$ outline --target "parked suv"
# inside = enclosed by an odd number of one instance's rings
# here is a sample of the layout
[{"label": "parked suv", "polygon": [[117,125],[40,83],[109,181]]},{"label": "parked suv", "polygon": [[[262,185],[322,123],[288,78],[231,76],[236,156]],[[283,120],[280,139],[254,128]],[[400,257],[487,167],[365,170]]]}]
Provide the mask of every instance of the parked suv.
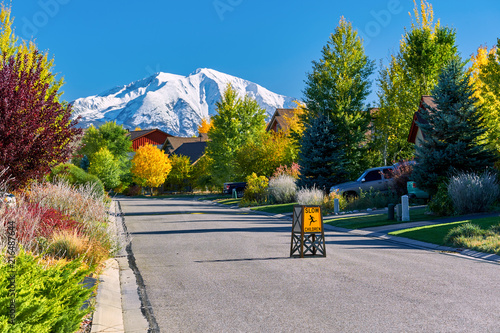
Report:
[{"label": "parked suv", "polygon": [[338,184],[330,188],[330,192],[342,194],[346,197],[359,197],[361,190],[367,193],[372,187],[374,191],[388,191],[393,182],[392,175],[395,168],[394,166],[385,166],[383,167],[371,168],[364,171],[359,178],[355,181]]}]

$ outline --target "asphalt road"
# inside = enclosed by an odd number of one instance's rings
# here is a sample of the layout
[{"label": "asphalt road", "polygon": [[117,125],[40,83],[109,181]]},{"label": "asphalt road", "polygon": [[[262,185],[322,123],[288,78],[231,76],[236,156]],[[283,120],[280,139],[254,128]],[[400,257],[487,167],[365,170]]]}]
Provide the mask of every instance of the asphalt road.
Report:
[{"label": "asphalt road", "polygon": [[244,212],[198,201],[171,199],[119,199],[128,230],[132,237],[132,250],[144,283],[153,314],[161,332],[426,332],[500,332],[500,266],[494,263],[472,259],[453,254],[417,249],[376,239],[336,232],[326,232],[327,258],[290,258],[291,221]]}]

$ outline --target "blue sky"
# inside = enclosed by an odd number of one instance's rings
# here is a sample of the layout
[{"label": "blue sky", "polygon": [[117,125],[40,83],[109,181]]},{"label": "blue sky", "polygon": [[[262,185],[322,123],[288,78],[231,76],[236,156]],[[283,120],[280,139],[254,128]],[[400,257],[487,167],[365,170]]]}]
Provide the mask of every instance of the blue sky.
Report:
[{"label": "blue sky", "polygon": [[[378,64],[397,49],[405,27],[410,27],[411,19],[408,13],[413,11],[413,0],[358,0],[352,1],[312,0],[277,0],[273,1],[255,0],[144,0],[140,1],[120,0],[13,0],[11,5],[16,35],[26,39],[34,38],[40,50],[46,50],[55,58],[56,70],[65,80],[63,99],[68,101],[102,92],[118,85],[123,85],[148,76],[158,71],[187,75],[199,68],[211,68],[258,83],[274,92],[301,99],[307,72],[311,72],[311,62],[320,58],[322,49],[343,14],[364,37],[366,54]],[[456,28],[458,49],[466,59],[481,45],[493,46],[500,37],[500,0],[468,1],[430,0],[436,18],[440,18],[441,24]],[[376,85],[374,84],[368,102],[376,101]]]}]

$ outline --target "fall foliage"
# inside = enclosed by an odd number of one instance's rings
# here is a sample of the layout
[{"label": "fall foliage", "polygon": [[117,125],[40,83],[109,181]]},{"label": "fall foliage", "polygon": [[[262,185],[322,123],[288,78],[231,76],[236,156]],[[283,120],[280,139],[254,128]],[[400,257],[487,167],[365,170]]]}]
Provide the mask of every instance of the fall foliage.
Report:
[{"label": "fall foliage", "polygon": [[145,145],[140,147],[136,152],[132,160],[132,167],[131,171],[135,182],[142,186],[157,187],[163,184],[172,168],[171,164],[167,156],[160,149],[148,143]]},{"label": "fall foliage", "polygon": [[211,123],[210,119],[203,118],[201,123],[198,127],[198,132],[199,134],[206,133],[204,134],[208,133],[212,126],[212,121]]},{"label": "fall foliage", "polygon": [[21,52],[16,55],[5,59],[1,62],[0,75],[0,134],[0,169],[8,168],[6,176],[14,177],[13,186],[18,187],[22,186],[32,179],[39,179],[50,171],[51,167],[68,160],[72,153],[70,144],[74,136],[80,134],[82,130],[74,128],[75,122],[70,120],[71,107],[63,105],[57,101],[57,91],[50,91],[49,85],[45,84],[41,76],[45,69],[42,55],[35,55],[30,66],[28,63],[29,59]]}]

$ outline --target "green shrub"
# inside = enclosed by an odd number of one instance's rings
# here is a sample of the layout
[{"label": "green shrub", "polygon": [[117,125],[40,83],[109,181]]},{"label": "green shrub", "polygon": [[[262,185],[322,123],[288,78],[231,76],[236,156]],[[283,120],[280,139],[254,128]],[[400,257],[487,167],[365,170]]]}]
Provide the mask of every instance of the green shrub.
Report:
[{"label": "green shrub", "polygon": [[82,169],[72,164],[61,164],[53,168],[49,176],[49,181],[54,183],[58,179],[64,180],[69,184],[78,187],[89,185],[91,184],[95,190],[97,195],[104,196],[104,187],[102,182],[97,176],[90,174],[86,172]]},{"label": "green shrub", "polygon": [[388,206],[388,204],[393,203],[395,204],[398,203],[398,197],[392,192],[385,192],[375,191],[371,187],[369,191],[360,191],[359,197],[354,197],[348,198],[346,206],[346,210],[359,210],[371,208],[383,208]]},{"label": "green shrub", "polygon": [[269,180],[264,176],[258,176],[254,173],[250,174],[252,175],[247,176],[246,181],[247,183],[242,200],[240,202],[240,206],[251,204],[263,204],[267,203],[267,191]]},{"label": "green shrub", "polygon": [[59,333],[76,332],[79,328],[82,318],[91,311],[90,307],[83,308],[84,303],[89,299],[95,288],[85,289],[82,283],[85,277],[93,270],[77,259],[68,263],[63,262],[49,263],[40,258],[21,251],[15,261],[16,306],[15,325],[9,324],[10,314],[9,279],[11,275],[11,269],[5,261],[4,256],[0,256],[0,332],[19,332],[34,333],[55,332]]},{"label": "green shrub", "polygon": [[340,211],[344,211],[346,209],[347,205],[347,201],[345,197],[343,195],[332,192],[327,196],[325,196],[324,201],[322,206],[325,211],[325,213],[334,212],[334,200],[337,199],[339,200],[339,209]]},{"label": "green shrub", "polygon": [[437,193],[432,197],[428,204],[428,209],[435,214],[441,216],[448,216],[453,215],[454,212],[453,207],[453,203],[448,193],[448,188],[447,183],[443,182],[439,184]]},{"label": "green shrub", "polygon": [[461,173],[456,176],[451,177],[448,186],[448,193],[453,205],[455,212],[462,215],[465,214],[482,212],[487,211],[494,202],[498,199],[500,192],[498,182],[495,175],[489,173],[477,174],[472,172],[470,173]]}]

